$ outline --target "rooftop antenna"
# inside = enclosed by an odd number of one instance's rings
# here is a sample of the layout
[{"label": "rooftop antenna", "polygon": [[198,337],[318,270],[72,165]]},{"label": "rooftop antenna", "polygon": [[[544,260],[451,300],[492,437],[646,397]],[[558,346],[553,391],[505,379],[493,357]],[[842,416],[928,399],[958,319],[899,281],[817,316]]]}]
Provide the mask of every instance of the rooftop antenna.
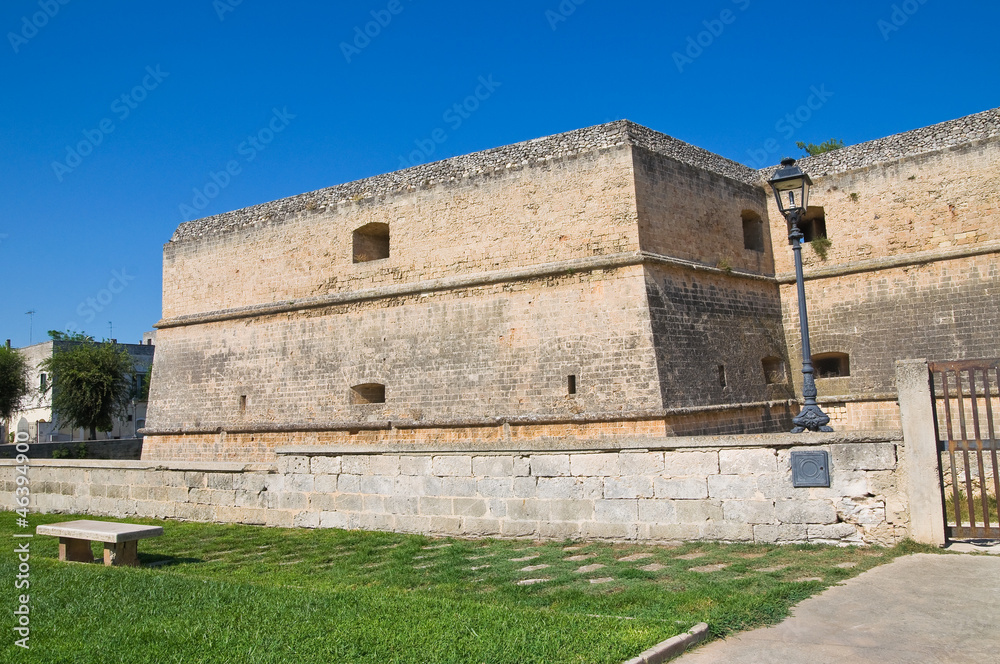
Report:
[{"label": "rooftop antenna", "polygon": [[29,346],[32,345],[33,321],[33,315],[37,312],[34,310],[30,310],[27,312],[25,312],[25,315],[29,315]]},{"label": "rooftop antenna", "polygon": [[109,339],[113,339],[114,335],[113,334],[113,328],[112,321],[108,321],[109,329]]}]

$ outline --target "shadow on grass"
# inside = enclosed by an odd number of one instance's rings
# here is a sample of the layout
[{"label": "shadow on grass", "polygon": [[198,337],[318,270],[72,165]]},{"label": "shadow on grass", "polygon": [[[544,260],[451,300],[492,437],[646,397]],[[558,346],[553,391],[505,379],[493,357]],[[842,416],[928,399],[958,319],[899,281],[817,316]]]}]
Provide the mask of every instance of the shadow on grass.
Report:
[{"label": "shadow on grass", "polygon": [[171,556],[152,554],[139,554],[140,566],[143,568],[159,568],[170,567],[178,565],[206,563],[206,561],[200,558]]}]

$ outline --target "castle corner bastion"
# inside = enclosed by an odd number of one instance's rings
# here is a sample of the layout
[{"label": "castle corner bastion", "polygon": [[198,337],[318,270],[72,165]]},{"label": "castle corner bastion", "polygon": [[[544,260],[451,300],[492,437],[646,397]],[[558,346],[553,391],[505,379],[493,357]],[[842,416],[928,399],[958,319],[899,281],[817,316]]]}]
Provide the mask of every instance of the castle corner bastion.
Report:
[{"label": "castle corner bastion", "polygon": [[[163,299],[142,459],[273,462],[282,447],[385,444],[406,447],[469,443],[509,450],[528,440],[582,449],[678,436],[784,432],[797,408],[797,318],[785,227],[765,183],[769,175],[625,120],[401,170],[182,224],[164,247]],[[814,355],[825,361],[819,387],[841,428],[898,428],[892,386],[893,362],[906,356],[945,359],[1000,355],[998,302],[1000,234],[1000,113],[994,110],[800,161],[815,181],[811,231],[829,241],[822,254],[805,249]]]}]

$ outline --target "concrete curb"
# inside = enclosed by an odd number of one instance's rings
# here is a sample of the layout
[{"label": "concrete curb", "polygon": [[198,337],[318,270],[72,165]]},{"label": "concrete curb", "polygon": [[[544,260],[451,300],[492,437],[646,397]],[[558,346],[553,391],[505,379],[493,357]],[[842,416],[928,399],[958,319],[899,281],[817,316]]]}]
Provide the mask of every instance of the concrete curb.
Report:
[{"label": "concrete curb", "polygon": [[636,657],[623,664],[660,664],[682,653],[688,648],[704,640],[708,634],[708,624],[700,623],[693,627],[686,633],[673,637],[662,642],[645,651]]}]

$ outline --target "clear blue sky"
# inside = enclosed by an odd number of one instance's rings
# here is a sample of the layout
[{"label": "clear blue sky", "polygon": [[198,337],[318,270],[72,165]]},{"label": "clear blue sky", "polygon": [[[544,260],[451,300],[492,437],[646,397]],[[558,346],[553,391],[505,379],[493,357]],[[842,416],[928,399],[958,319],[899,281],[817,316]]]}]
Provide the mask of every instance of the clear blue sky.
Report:
[{"label": "clear blue sky", "polygon": [[[419,0],[369,0],[332,3],[252,0],[176,0],[165,2],[6,0],[0,7],[0,202],[1,339],[26,346],[33,309],[33,342],[45,339],[45,331],[73,325],[99,338],[110,336],[133,343],[161,317],[161,248],[185,217],[206,216],[459,154],[625,118],[756,167],[798,154],[795,141],[820,142],[834,136],[852,144],[1000,106],[999,6],[995,3],[930,0],[795,3],[743,0],[677,3],[621,0],[549,0],[484,3]],[[460,114],[452,108],[478,92],[482,96]],[[804,122],[782,120],[797,111]],[[233,161],[235,174],[218,175]]]}]

